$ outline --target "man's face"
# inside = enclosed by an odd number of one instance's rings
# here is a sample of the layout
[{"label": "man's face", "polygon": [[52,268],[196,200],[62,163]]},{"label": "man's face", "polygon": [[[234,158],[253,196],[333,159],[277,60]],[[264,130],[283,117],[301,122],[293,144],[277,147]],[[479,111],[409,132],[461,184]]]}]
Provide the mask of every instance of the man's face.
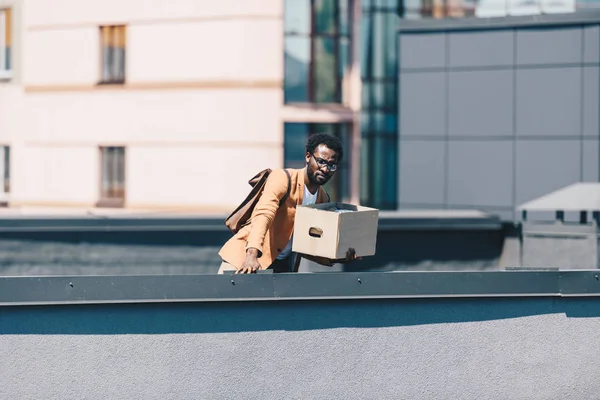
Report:
[{"label": "man's face", "polygon": [[323,144],[319,144],[313,153],[306,153],[307,171],[309,182],[318,185],[324,185],[333,175],[335,171],[331,169],[337,170],[337,153]]}]

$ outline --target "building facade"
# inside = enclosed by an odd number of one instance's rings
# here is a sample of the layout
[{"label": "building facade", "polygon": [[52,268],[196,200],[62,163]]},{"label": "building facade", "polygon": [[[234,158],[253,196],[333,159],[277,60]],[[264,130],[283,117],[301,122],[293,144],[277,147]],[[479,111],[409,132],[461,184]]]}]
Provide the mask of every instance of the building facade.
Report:
[{"label": "building facade", "polygon": [[[493,213],[507,220],[520,219],[515,210],[523,203],[577,182],[597,182],[600,178],[600,107],[600,13],[593,11],[578,14],[542,15],[531,18],[506,18],[492,22],[424,21],[412,24],[406,23],[400,31],[399,50],[400,58],[399,139],[400,145],[399,192],[400,208],[477,209]],[[554,218],[554,213],[540,213],[536,218]],[[578,212],[568,217],[578,222]]]},{"label": "building facade", "polygon": [[[152,1],[0,0],[0,202],[12,206],[107,207],[152,210],[231,211],[248,193],[247,180],[263,168],[300,167],[304,164],[303,146],[309,134],[322,130],[340,136],[347,150],[339,171],[327,187],[333,199],[386,209],[409,208],[480,208],[510,219],[517,204],[576,179],[598,179],[597,154],[598,127],[592,124],[598,91],[592,52],[597,39],[593,13],[582,12],[588,3],[444,0],[224,0],[212,3],[187,0]],[[534,174],[538,159],[525,155],[525,140],[540,140],[548,135],[557,142],[539,154],[539,162],[554,166],[564,144],[581,154],[557,173]],[[571,29],[564,35],[547,27],[541,14],[554,14],[555,21],[571,17]],[[528,43],[525,33],[505,33],[525,23],[533,30],[543,27]],[[522,61],[531,46],[546,46],[538,60]],[[553,122],[540,116],[565,108],[570,116]],[[543,107],[532,93],[560,100]],[[505,53],[490,53],[488,61],[473,61],[473,57],[487,57],[485,50],[497,47]],[[462,32],[475,27],[476,35]],[[579,134],[578,143],[566,142]],[[552,67],[563,68],[554,77]],[[546,60],[544,52],[556,54]]]},{"label": "building facade", "polygon": [[263,168],[294,167],[302,164],[306,134],[317,130],[338,133],[346,144],[346,156],[336,180],[327,187],[336,200],[358,201],[360,74],[357,46],[359,3],[268,0],[226,0],[210,3],[191,0],[146,1],[0,0],[0,27],[4,27],[0,41],[2,51],[0,76],[0,144],[4,145],[5,201],[12,206],[29,205],[84,207],[102,206],[160,210],[231,211],[249,191],[248,179]]}]

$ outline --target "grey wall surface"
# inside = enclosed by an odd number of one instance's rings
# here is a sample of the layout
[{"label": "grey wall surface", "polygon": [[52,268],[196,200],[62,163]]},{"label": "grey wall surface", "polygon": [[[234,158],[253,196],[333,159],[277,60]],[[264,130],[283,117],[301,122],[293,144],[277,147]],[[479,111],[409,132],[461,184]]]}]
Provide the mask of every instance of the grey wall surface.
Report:
[{"label": "grey wall surface", "polygon": [[508,299],[432,299],[205,303],[16,307],[0,307],[0,399],[102,399],[345,399],[595,399],[600,391],[597,373],[600,363],[600,348],[594,345],[600,321],[598,299],[530,298]]},{"label": "grey wall surface", "polygon": [[443,29],[401,31],[399,43],[400,64],[399,73],[399,208],[473,208],[495,213],[508,221],[516,218],[514,211],[517,205],[575,182],[584,181],[598,181],[600,168],[599,154],[600,30],[598,22],[587,23],[516,27],[480,27],[467,30]]}]

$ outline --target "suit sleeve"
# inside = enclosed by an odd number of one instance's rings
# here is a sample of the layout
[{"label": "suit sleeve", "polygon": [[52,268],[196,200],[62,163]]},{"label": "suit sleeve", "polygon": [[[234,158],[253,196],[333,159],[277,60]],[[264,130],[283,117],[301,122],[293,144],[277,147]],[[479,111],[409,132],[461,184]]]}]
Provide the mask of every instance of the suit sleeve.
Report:
[{"label": "suit sleeve", "polygon": [[252,248],[256,248],[262,255],[263,249],[264,239],[267,231],[270,227],[278,209],[280,200],[287,194],[288,184],[287,175],[283,169],[278,169],[271,172],[266,183],[262,194],[253,211],[251,227],[245,249]]}]

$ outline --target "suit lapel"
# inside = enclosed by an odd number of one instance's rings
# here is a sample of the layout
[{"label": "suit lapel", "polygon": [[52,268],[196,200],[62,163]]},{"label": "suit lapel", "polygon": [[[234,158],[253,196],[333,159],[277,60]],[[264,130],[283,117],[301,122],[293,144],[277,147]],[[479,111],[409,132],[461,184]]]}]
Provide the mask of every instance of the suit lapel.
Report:
[{"label": "suit lapel", "polygon": [[321,186],[320,188],[319,186],[318,192],[317,203],[324,203],[328,202],[328,198],[325,189]]}]

